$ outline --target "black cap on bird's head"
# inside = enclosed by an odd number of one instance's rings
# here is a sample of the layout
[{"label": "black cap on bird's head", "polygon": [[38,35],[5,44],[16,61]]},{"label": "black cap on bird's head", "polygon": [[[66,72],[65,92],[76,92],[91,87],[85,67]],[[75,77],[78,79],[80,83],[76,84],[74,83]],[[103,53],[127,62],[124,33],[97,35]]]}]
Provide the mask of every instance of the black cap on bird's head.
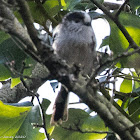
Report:
[{"label": "black cap on bird's head", "polygon": [[81,22],[85,25],[90,26],[91,24],[91,18],[88,13],[87,13],[83,11],[77,11],[75,12],[71,12],[65,15],[65,17],[63,19],[62,23],[64,23],[66,21],[78,23]]}]

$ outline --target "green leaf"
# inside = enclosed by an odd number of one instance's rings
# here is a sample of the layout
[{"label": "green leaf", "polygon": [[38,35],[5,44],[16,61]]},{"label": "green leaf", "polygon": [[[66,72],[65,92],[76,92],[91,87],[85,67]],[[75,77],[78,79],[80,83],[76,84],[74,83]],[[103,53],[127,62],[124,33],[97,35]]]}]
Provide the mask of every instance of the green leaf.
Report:
[{"label": "green leaf", "polygon": [[135,92],[134,89],[135,90],[140,87],[140,85],[139,81],[136,80],[140,80],[140,79],[136,72],[132,72],[133,75],[135,80],[134,79],[133,91],[133,92]]},{"label": "green leaf", "polygon": [[82,140],[97,139],[101,139],[105,137],[106,135],[107,134],[103,134],[91,133],[91,131],[108,131],[108,128],[106,128],[103,122],[98,116],[92,117],[86,112],[82,110],[78,109],[69,109],[69,117],[68,121],[62,124],[62,128],[61,126],[56,126],[51,136],[51,138],[53,138],[59,140],[65,139],[66,140],[75,140],[79,139]]},{"label": "green leaf", "polygon": [[121,107],[123,103],[122,100],[118,99],[117,102],[117,104]]},{"label": "green leaf", "polygon": [[[44,133],[38,131],[41,129],[39,127],[35,128],[32,127],[34,127],[33,124],[40,124],[41,126],[42,122],[42,118],[40,114],[40,109],[38,105],[34,106],[33,106],[31,110],[28,114],[26,118],[22,124],[19,130],[16,135],[17,136],[24,136],[24,140],[41,140],[45,139],[45,137]],[[45,113],[46,121],[46,125],[47,131],[50,135],[51,134],[54,128],[53,126],[50,126],[50,121],[51,115],[46,115]],[[50,104],[50,101],[46,99],[43,99],[42,104],[42,105],[44,112],[44,114]],[[18,140],[22,139],[20,137],[18,138],[15,137],[14,140]]]},{"label": "green leaf", "polygon": [[16,87],[14,86],[18,85],[21,81],[19,77],[17,78],[11,78],[11,88]]},{"label": "green leaf", "polygon": [[[0,44],[0,81],[2,81],[7,80],[7,79],[12,77],[13,78],[17,78],[19,75],[16,73],[20,73],[22,68],[23,68],[23,62],[25,62],[25,63],[28,68],[25,69],[23,74],[26,75],[30,76],[33,69],[36,63],[33,59],[25,54],[17,45],[20,45],[21,47],[21,44],[16,43],[10,38],[4,41]],[[12,79],[12,88],[20,82],[18,79]]]},{"label": "green leaf", "polygon": [[61,0],[61,4],[62,6],[66,6],[65,0]]},{"label": "green leaf", "polygon": [[109,45],[109,36],[106,36],[103,40],[101,46],[100,44],[100,48],[105,47],[103,46]]},{"label": "green leaf", "polygon": [[19,12],[18,11],[14,11],[14,14],[20,23],[23,23],[23,20]]},{"label": "green leaf", "polygon": [[[6,105],[4,104],[0,101],[0,138],[4,138],[7,140],[11,139],[18,140],[22,139],[27,140],[41,140],[45,139],[45,137],[44,133],[41,133],[39,132],[40,128],[37,128],[33,129],[33,123],[36,124],[42,124],[42,120],[41,118],[39,106],[27,107],[15,107],[17,106]],[[47,120],[46,123],[48,131],[49,134],[51,130],[52,131],[53,131],[53,127],[49,125],[48,126],[48,121],[50,121],[50,115],[45,115]],[[42,103],[43,103],[43,109],[46,110],[50,104],[50,101],[44,99]],[[25,105],[27,106],[27,104],[30,106],[29,101],[28,103],[26,102],[19,105]]]},{"label": "green leaf", "polygon": [[17,106],[21,107],[25,106],[29,106],[28,107],[33,105],[31,102],[27,101],[23,102],[17,103],[5,103],[8,105]]},{"label": "green leaf", "polygon": [[1,43],[5,40],[11,37],[9,36],[11,35],[4,33],[6,32],[0,31],[0,43]]},{"label": "green leaf", "polygon": [[[122,33],[115,24],[111,21],[109,21],[111,28],[111,32],[109,40],[109,44],[110,48],[113,52],[114,54],[114,56],[116,56],[124,52],[129,46],[129,44],[127,40]],[[136,43],[139,47],[140,45],[140,24],[137,24],[140,22],[140,18],[139,17],[129,13],[122,13],[121,15],[120,13],[119,19],[122,24],[126,29],[130,35]],[[120,59],[119,64],[118,66],[121,67],[139,68],[140,68],[140,63],[139,65],[140,60],[140,56],[139,54],[135,54],[131,56],[128,56],[130,57]],[[132,49],[128,51],[130,52],[134,50]]]},{"label": "green leaf", "polygon": [[70,11],[74,10],[74,7],[78,4],[80,4],[81,0],[65,0],[66,4],[67,5],[62,8],[65,10],[72,10]]},{"label": "green leaf", "polygon": [[16,134],[20,128],[27,115],[31,108],[32,107],[17,107],[9,105],[7,105],[3,104],[0,100],[0,138],[8,137],[4,139],[6,139],[9,140],[11,136],[12,140],[16,135]]},{"label": "green leaf", "polygon": [[4,81],[10,78],[11,76],[11,71],[8,69],[6,69],[8,68],[4,66],[6,65],[0,64],[0,81]]},{"label": "green leaf", "polygon": [[34,106],[28,114],[28,115],[22,124],[18,132],[17,133],[15,138],[14,139],[14,140],[18,140],[22,139],[19,137],[18,139],[18,136],[23,136],[24,138],[24,140],[36,140],[43,139],[41,140],[45,139],[45,135],[44,134],[39,132],[40,128],[37,128],[33,129],[33,124],[32,126],[33,122],[35,124],[41,124],[41,120],[42,122],[40,115],[39,107],[38,106]]},{"label": "green leaf", "polygon": [[140,93],[140,87],[137,88],[132,91],[137,94],[139,97]]},{"label": "green leaf", "polygon": [[139,122],[140,120],[140,97],[138,98],[137,98],[131,102],[131,103],[128,109],[130,116],[133,120],[135,122]]},{"label": "green leaf", "polygon": [[20,71],[20,69],[22,65],[23,60],[26,58],[26,54],[21,50],[18,48],[17,44],[15,44],[15,43],[11,38],[9,39],[8,39],[4,41],[0,44],[0,56],[1,60],[3,63],[8,65],[12,67],[10,68],[13,68],[18,71]]},{"label": "green leaf", "polygon": [[[91,116],[84,120],[84,122],[81,127],[81,129],[84,131],[88,131],[86,132],[91,131],[103,132],[108,131],[108,129],[105,125],[103,120],[97,115],[92,117]],[[101,134],[95,133],[94,134],[92,137],[95,139],[104,139],[102,138],[106,137],[107,134],[105,133]]]},{"label": "green leaf", "polygon": [[47,0],[44,5],[43,5],[47,12],[50,16],[54,16],[54,15],[58,14],[58,13],[63,5],[65,5],[65,1],[63,0],[61,0],[61,4],[59,0]]},{"label": "green leaf", "polygon": [[[23,75],[30,76],[31,76],[32,72],[33,68],[34,69],[36,63],[37,62],[30,57],[27,57],[24,61],[26,65],[25,67],[28,67],[24,69]],[[16,77],[18,78],[11,78],[11,88],[15,87],[17,85],[21,82],[20,77]],[[25,78],[25,80],[26,80],[26,79]]]},{"label": "green leaf", "polygon": [[130,103],[133,99],[131,98],[127,98],[129,99],[124,99],[122,103],[121,108],[123,108],[128,114],[128,107]]},{"label": "green leaf", "polygon": [[140,7],[140,0],[129,0],[129,2],[130,6],[133,11],[133,12],[138,8]]},{"label": "green leaf", "polygon": [[34,1],[29,1],[28,4],[30,8],[31,13],[35,22],[41,25],[45,25],[43,24],[46,23],[47,19],[47,17],[43,16],[40,10],[37,5]]},{"label": "green leaf", "polygon": [[60,2],[57,0],[47,0],[43,5],[42,4],[43,8],[39,6],[36,2],[32,1],[28,1],[28,4],[30,8],[31,12],[32,15],[35,22],[43,26],[44,25],[45,25],[47,20],[48,20],[47,14],[52,17],[53,17],[60,12],[61,6]]},{"label": "green leaf", "polygon": [[33,70],[37,62],[32,58],[30,57],[26,57],[26,59],[24,61],[26,65],[25,64],[26,69],[25,67],[23,75],[30,76],[32,74],[32,70]]},{"label": "green leaf", "polygon": [[140,6],[137,10],[137,15],[140,16]]},{"label": "green leaf", "polygon": [[[120,87],[120,92],[127,93],[128,93],[132,92],[132,80],[130,80],[125,79],[124,79]],[[125,77],[128,78],[129,76],[130,79],[133,78],[129,75]]]},{"label": "green leaf", "polygon": [[54,80],[52,80],[51,82],[50,80],[50,85],[52,86],[54,93],[55,91],[55,90],[58,86],[58,81]]},{"label": "green leaf", "polygon": [[85,11],[88,3],[86,2],[84,3],[80,3],[76,4],[73,8],[75,10],[81,10]]},{"label": "green leaf", "polygon": [[[51,115],[45,114],[46,122],[46,124],[47,132],[51,135],[54,129],[54,126],[51,126],[50,123]],[[43,99],[42,104],[42,105],[44,112],[47,110],[50,104],[50,101],[46,99]]]}]

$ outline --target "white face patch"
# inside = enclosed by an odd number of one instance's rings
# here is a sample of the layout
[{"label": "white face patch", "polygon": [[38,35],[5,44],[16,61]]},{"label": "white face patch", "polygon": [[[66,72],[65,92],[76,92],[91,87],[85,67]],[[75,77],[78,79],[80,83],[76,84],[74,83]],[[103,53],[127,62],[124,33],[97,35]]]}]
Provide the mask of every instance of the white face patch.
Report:
[{"label": "white face patch", "polygon": [[85,23],[87,23],[91,22],[91,17],[89,16],[90,15],[84,12],[85,16],[84,19]]}]

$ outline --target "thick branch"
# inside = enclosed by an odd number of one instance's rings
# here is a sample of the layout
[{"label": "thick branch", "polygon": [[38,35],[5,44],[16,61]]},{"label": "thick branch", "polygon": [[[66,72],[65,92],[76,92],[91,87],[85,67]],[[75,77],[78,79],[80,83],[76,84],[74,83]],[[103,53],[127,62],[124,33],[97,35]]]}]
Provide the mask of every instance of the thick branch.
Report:
[{"label": "thick branch", "polygon": [[[40,45],[40,41],[38,37],[38,33],[33,24],[34,23],[33,19],[31,15],[31,13],[29,9],[29,7],[26,1],[24,0],[19,0],[21,1],[18,0],[17,1],[19,8],[19,13],[20,13],[25,24],[28,30],[28,32],[31,38],[34,43],[35,45],[36,43],[36,48],[38,45],[37,46],[38,42]],[[42,48],[38,48],[37,47],[38,51]]]},{"label": "thick branch", "polygon": [[73,88],[73,90],[91,109],[97,111],[97,112],[100,116],[106,123],[107,127],[108,126],[122,138],[122,140],[139,140],[140,138],[140,130],[136,126],[132,131],[131,129],[127,129],[127,132],[126,129],[127,128],[130,128],[135,125],[128,119],[112,105],[110,101],[105,98],[105,97],[101,95],[96,92],[96,89],[94,89],[90,87],[86,88],[85,86],[80,86],[82,85],[77,83]]},{"label": "thick branch", "polygon": [[1,1],[0,2],[0,29],[3,30],[11,35],[16,37],[17,38],[22,41],[23,44],[26,44],[22,46],[24,46],[24,48],[21,48],[26,52],[28,49],[28,53],[34,57],[34,59],[38,60],[37,59],[35,55],[34,55],[36,52],[36,48],[29,36],[28,33],[22,26],[9,8]]},{"label": "thick branch", "polygon": [[[14,33],[18,39],[23,40],[23,41],[25,45],[22,45],[26,47],[27,44],[27,48],[23,51],[25,51],[30,55],[36,60],[38,61],[38,58],[32,56],[31,53],[30,48],[28,48],[28,44],[31,44],[32,41],[31,41],[29,36],[25,36],[28,35],[26,31],[17,20],[14,15],[9,8],[0,1],[0,10],[3,12],[0,12],[0,17],[2,17],[2,20],[6,22],[2,22],[1,21],[0,26],[4,27],[2,29],[7,31],[8,33],[13,35]],[[49,70],[51,73],[52,77],[57,79],[61,81],[66,81],[66,79],[70,79],[66,76],[61,76],[64,75],[69,75],[67,74],[72,73],[73,70],[69,70],[68,66],[60,60],[53,54],[53,49],[52,51],[51,47],[46,47],[46,45],[42,44],[40,39],[40,43],[38,40],[37,44],[34,44],[38,47],[37,48],[42,48],[43,46],[43,50],[41,49],[40,54],[42,62],[39,59],[39,62],[43,63]],[[19,28],[20,26],[19,30],[16,30],[17,25]],[[17,21],[15,25],[14,23],[14,19],[15,20]],[[32,45],[30,46],[32,49],[33,42]],[[22,0],[23,4],[25,2]],[[25,9],[27,8],[25,7],[24,7]],[[3,23],[7,22],[6,23],[6,24]],[[24,12],[26,11],[21,11]],[[31,16],[26,16],[29,17]],[[10,28],[9,26],[10,23]],[[7,20],[8,18],[8,22]],[[68,83],[67,81],[66,83]],[[28,24],[27,25],[28,27]]]},{"label": "thick branch", "polygon": [[103,5],[109,10],[118,10],[121,6],[121,4],[114,3],[110,2],[104,2]]}]

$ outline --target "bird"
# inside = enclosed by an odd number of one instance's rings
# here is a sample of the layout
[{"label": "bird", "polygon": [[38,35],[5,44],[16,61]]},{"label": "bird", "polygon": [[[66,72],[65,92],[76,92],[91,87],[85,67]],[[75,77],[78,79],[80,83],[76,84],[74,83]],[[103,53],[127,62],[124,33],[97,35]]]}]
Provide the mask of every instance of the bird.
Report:
[{"label": "bird", "polygon": [[[52,46],[54,53],[55,54],[61,58],[61,59],[66,61],[66,63],[70,66],[76,65],[80,68],[82,75],[86,76],[84,75],[90,76],[92,72],[93,66],[94,68],[94,63],[96,60],[96,39],[95,34],[91,25],[92,20],[89,14],[84,11],[75,11],[67,13],[64,17],[63,16],[62,22],[57,25],[53,32],[53,36],[54,40]],[[55,101],[54,108],[53,106],[54,111],[51,118],[50,124],[53,125],[60,124],[64,121],[67,121],[68,117],[68,95],[69,95],[68,91],[66,87],[62,86],[60,91]]]}]

